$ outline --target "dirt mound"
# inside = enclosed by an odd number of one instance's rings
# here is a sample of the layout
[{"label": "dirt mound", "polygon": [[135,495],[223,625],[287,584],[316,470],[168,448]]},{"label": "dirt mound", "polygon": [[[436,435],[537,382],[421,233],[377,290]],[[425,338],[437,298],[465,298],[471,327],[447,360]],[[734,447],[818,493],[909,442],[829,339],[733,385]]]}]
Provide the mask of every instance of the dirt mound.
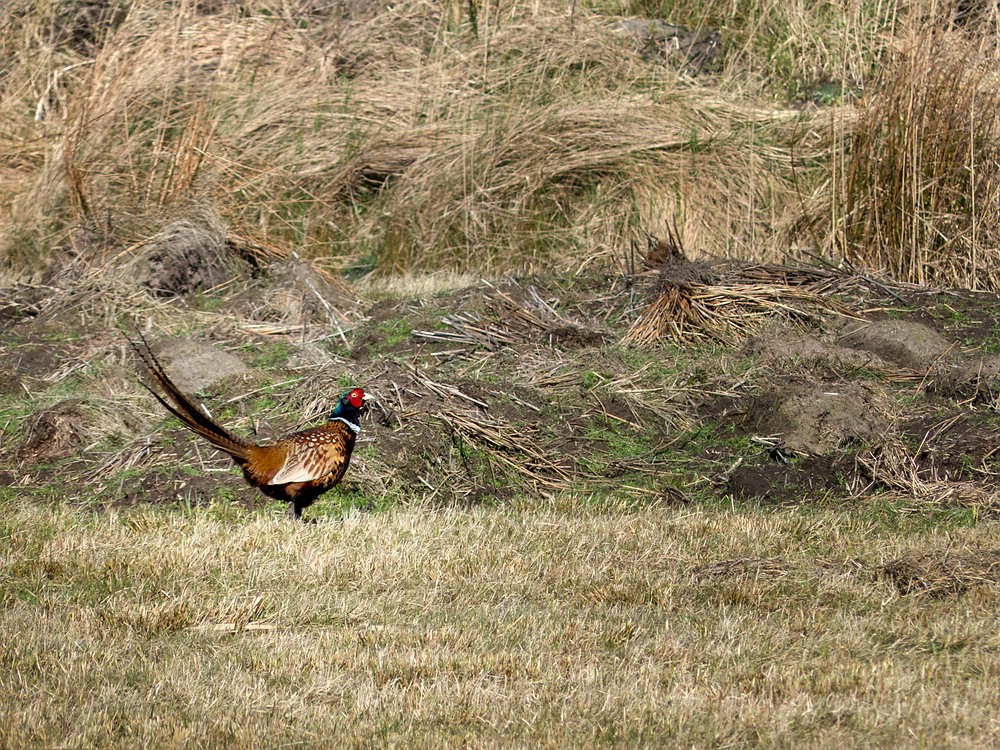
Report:
[{"label": "dirt mound", "polygon": [[813,371],[821,370],[833,375],[839,375],[853,370],[864,369],[882,370],[888,367],[887,363],[875,353],[840,345],[835,335],[791,329],[787,325],[773,326],[766,332],[750,340],[743,352],[758,359],[762,364],[784,370],[791,368],[803,367]]},{"label": "dirt mound", "polygon": [[916,321],[890,320],[882,320],[860,323],[854,322],[845,324],[839,340],[844,345],[860,351],[869,352],[884,360],[912,370],[925,372],[935,365],[954,348],[941,334],[924,324]]},{"label": "dirt mound", "polygon": [[90,418],[78,400],[67,400],[58,403],[29,417],[22,427],[23,439],[15,451],[15,460],[23,464],[44,462],[71,456],[83,442]]},{"label": "dirt mound", "polygon": [[981,357],[970,356],[957,361],[949,361],[936,368],[927,386],[928,392],[952,399],[965,400],[994,405],[1000,397],[1000,355],[992,354]]},{"label": "dirt mound", "polygon": [[319,325],[330,325],[340,333],[359,317],[360,299],[352,287],[341,279],[321,271],[312,264],[293,257],[270,264],[246,290],[229,298],[220,309],[253,321],[269,322],[285,328]]},{"label": "dirt mound", "polygon": [[871,442],[881,437],[890,423],[889,398],[882,388],[875,384],[864,382],[819,383],[788,380],[772,386],[752,399],[746,415],[745,426],[754,432],[780,438],[788,448],[796,452],[813,455],[833,455],[850,446]]},{"label": "dirt mound", "polygon": [[136,278],[155,295],[161,297],[184,296],[214,288],[240,274],[249,273],[248,266],[227,250],[224,228],[214,225],[198,226],[186,220],[172,223],[160,232],[136,263]]}]

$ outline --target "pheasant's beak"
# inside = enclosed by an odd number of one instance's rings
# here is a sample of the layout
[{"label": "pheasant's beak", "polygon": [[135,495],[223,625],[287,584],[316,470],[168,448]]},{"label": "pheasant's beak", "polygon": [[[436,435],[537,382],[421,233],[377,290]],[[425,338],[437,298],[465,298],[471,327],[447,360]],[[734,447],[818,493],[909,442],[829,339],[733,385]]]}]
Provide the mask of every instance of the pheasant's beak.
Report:
[{"label": "pheasant's beak", "polygon": [[372,402],[376,399],[369,393],[365,393],[362,399],[361,409],[363,410],[367,408],[370,402]]}]

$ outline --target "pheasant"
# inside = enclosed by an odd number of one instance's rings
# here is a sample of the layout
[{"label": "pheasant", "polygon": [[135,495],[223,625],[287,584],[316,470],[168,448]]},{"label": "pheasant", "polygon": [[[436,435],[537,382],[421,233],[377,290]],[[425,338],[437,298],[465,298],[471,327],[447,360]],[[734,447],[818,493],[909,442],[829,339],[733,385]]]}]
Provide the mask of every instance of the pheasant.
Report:
[{"label": "pheasant", "polygon": [[267,496],[290,503],[293,516],[300,521],[302,510],[312,504],[317,498],[340,482],[346,472],[360,427],[359,417],[370,397],[358,387],[344,393],[324,424],[291,434],[275,443],[259,445],[233,434],[220,425],[174,384],[140,333],[139,341],[128,339],[153,381],[163,394],[144,384],[157,400],[190,430],[206,439],[218,449],[228,454],[243,471],[246,481]]}]

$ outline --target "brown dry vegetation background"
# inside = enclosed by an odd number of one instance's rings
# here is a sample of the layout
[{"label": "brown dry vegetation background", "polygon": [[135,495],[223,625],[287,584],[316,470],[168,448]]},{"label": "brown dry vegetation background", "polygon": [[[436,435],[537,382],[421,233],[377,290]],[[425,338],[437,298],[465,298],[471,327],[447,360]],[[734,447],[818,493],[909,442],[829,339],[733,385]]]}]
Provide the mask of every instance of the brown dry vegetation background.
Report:
[{"label": "brown dry vegetation background", "polygon": [[[6,279],[40,281],[76,259],[93,265],[147,241],[174,221],[221,222],[232,243],[290,250],[358,274],[466,270],[493,274],[546,267],[571,268],[676,221],[688,247],[699,253],[764,261],[816,255],[892,271],[899,279],[981,288],[995,287],[998,223],[996,18],[988,2],[760,3],[676,3],[568,7],[519,2],[463,5],[455,3],[292,3],[254,6],[235,3],[11,3],[2,24],[0,242]],[[692,31],[661,44],[620,30],[620,17],[664,17]]]},{"label": "brown dry vegetation background", "polygon": [[[984,747],[1000,742],[997,617],[1000,393],[1000,13],[995,2],[915,0],[599,1],[110,2],[11,0],[0,15],[0,745],[7,747],[443,747]],[[173,376],[235,431],[265,440],[320,420],[341,388],[358,384],[376,396],[346,482],[310,509],[313,523],[294,524],[161,410],[140,386],[120,330],[143,329]]]}]

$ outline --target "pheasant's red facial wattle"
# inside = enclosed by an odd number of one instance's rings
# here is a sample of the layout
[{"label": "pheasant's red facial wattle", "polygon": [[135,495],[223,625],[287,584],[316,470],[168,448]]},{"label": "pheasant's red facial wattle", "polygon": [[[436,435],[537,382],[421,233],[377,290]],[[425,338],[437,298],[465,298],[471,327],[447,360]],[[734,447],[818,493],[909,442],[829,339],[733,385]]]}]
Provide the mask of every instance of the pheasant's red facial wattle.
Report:
[{"label": "pheasant's red facial wattle", "polygon": [[355,389],[348,394],[348,399],[352,406],[357,409],[360,409],[363,403],[364,393],[361,389]]}]

